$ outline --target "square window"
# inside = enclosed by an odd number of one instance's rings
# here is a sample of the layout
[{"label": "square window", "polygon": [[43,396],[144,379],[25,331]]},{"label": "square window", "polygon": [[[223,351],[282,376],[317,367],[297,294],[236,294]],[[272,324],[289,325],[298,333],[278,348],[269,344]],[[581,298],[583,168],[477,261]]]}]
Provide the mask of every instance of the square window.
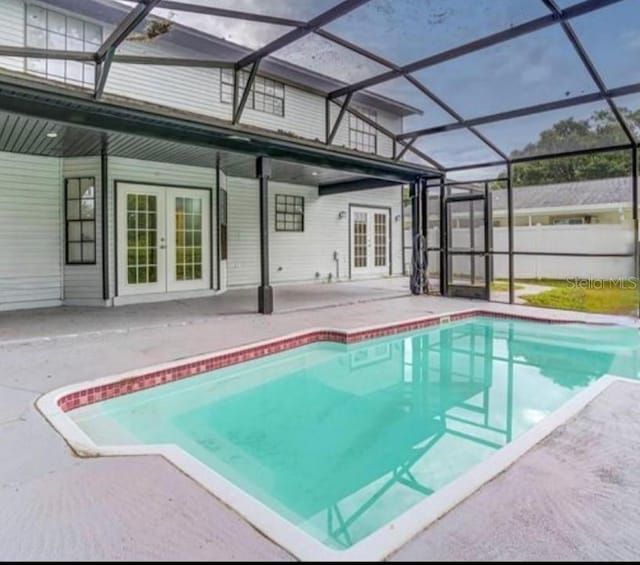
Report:
[{"label": "square window", "polygon": [[29,4],[27,7],[27,22],[26,22],[28,26],[35,26],[41,28],[46,28],[46,10],[42,7]]},{"label": "square window", "polygon": [[74,221],[76,222],[68,222],[68,242],[77,242],[81,240],[81,235],[82,231],[80,222]]},{"label": "square window", "polygon": [[27,27],[26,34],[27,47],[39,48],[43,49],[46,48],[46,32],[40,28]]},{"label": "square window", "polygon": [[68,247],[67,262],[70,263],[80,263],[82,260],[82,243],[68,243]]},{"label": "square window", "polygon": [[[66,16],[55,11],[28,4],[26,12],[26,46],[30,47],[53,50],[84,51],[94,52],[102,42],[102,27],[86,22],[77,17]],[[95,69],[94,64],[75,61],[27,59],[25,61],[25,70],[32,73],[43,74],[49,78],[86,87],[92,87],[94,83]]]},{"label": "square window", "polygon": [[93,221],[85,222],[82,222],[82,226],[81,230],[82,236],[82,242],[93,242],[95,238],[95,224]]},{"label": "square window", "polygon": [[47,28],[48,30],[64,36],[66,32],[66,17],[63,15],[53,11],[47,9]]},{"label": "square window", "polygon": [[102,30],[100,26],[88,22],[84,22],[84,37],[85,41],[94,45],[99,46],[102,42]]},{"label": "square window", "polygon": [[276,195],[276,202],[275,227],[276,231],[296,231],[300,232],[304,231],[304,198],[300,196],[290,195]]}]

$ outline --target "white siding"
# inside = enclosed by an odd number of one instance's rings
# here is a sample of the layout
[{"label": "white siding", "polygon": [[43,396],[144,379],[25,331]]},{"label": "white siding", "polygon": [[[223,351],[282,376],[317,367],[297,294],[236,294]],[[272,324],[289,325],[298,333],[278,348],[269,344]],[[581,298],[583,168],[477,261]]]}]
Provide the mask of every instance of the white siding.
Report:
[{"label": "white siding", "polygon": [[[333,258],[334,251],[338,252],[340,264],[340,280],[348,279],[349,268],[349,204],[369,206],[387,206],[391,208],[390,218],[392,231],[392,274],[401,274],[401,222],[393,219],[401,214],[400,187],[394,187],[319,197],[317,187],[271,182],[269,205],[270,272],[272,283],[326,280],[330,272],[334,281],[336,276],[336,264]],[[229,200],[229,255],[228,266],[229,286],[241,286],[257,284],[259,280],[259,220],[258,189],[257,180],[227,177]],[[304,232],[275,232],[275,194],[289,194],[305,196]],[[337,218],[341,210],[347,213],[344,218]]]},{"label": "white siding", "polygon": [[[212,188],[212,208],[216,211],[215,190],[215,168],[208,168],[177,165],[173,164],[114,157],[109,157],[108,162],[109,183],[108,206],[108,216],[111,222],[109,233],[110,293],[114,295],[115,285],[115,243],[114,208],[115,182],[152,183],[167,186]],[[213,276],[215,285],[216,277],[216,259],[217,247],[215,237],[213,243],[211,260],[214,267]],[[210,224],[215,225],[215,218]]]},{"label": "white siding", "polygon": [[[25,7],[23,0],[1,0],[0,5],[0,45],[11,46],[24,46]],[[17,57],[0,57],[0,67],[16,71],[24,71],[24,59]]]},{"label": "white siding", "polygon": [[[102,226],[101,217],[102,213],[101,200],[101,161],[99,157],[63,159],[63,178],[76,177],[94,177],[96,194],[96,265],[64,265],[64,299],[67,304],[103,304],[102,271]],[[63,246],[62,254],[66,253]],[[63,234],[65,233],[63,225]]]},{"label": "white siding", "polygon": [[292,135],[323,142],[325,138],[325,105],[324,98],[291,86],[285,85],[284,117],[270,114],[246,108],[243,113],[241,123]]},{"label": "white siding", "polygon": [[[227,120],[231,120],[231,105],[220,103],[220,69],[201,69],[167,66],[113,64],[105,88],[106,93],[116,94],[167,107]],[[199,57],[198,53],[161,43],[151,45],[147,43],[125,42],[117,53],[126,54],[173,57]]]},{"label": "white siding", "polygon": [[61,179],[60,160],[56,158],[38,157],[6,153],[0,153],[0,310],[23,307],[33,307],[59,304],[62,295],[61,220]]}]

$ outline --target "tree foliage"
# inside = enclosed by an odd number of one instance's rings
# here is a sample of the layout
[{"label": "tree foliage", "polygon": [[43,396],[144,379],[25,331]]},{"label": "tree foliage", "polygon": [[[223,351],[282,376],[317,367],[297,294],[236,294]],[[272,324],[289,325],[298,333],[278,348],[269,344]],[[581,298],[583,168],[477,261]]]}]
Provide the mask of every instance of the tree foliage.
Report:
[{"label": "tree foliage", "polygon": [[[579,181],[611,177],[627,176],[631,174],[631,164],[630,151],[625,150],[603,153],[595,153],[571,157],[557,158],[514,164],[512,168],[513,186],[519,186]],[[541,133],[537,141],[527,144],[523,149],[512,151],[510,156],[514,158],[532,155],[551,154],[575,150],[628,144],[628,140],[612,113],[607,111],[596,111],[588,119],[578,120],[571,118],[560,121]],[[640,109],[633,111],[621,107],[621,113],[636,132],[640,133]],[[496,187],[504,188],[504,183],[498,183]]]}]

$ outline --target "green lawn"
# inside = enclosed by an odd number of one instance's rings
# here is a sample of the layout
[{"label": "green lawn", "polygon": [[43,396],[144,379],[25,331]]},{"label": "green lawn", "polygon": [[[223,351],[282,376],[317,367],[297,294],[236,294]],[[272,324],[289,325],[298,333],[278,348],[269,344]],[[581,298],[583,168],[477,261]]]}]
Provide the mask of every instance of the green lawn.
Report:
[{"label": "green lawn", "polygon": [[520,298],[530,305],[595,313],[624,314],[633,314],[637,312],[638,304],[638,283],[634,280],[621,281],[593,280],[587,281],[543,279],[539,280],[521,280],[517,282],[528,282],[554,288],[535,294],[522,295]]}]

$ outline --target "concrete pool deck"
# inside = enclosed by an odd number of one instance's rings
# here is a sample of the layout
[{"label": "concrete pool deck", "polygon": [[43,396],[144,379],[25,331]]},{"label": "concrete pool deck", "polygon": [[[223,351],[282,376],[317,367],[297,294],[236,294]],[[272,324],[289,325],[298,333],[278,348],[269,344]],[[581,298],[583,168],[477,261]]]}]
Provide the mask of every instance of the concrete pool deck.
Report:
[{"label": "concrete pool deck", "polygon": [[[165,460],[156,456],[83,459],[74,456],[64,441],[34,408],[33,402],[44,392],[72,383],[275,337],[314,326],[330,325],[347,329],[478,307],[505,311],[505,305],[430,297],[408,297],[395,282],[364,297],[364,287],[344,285],[344,294],[328,295],[324,288],[313,300],[306,288],[293,287],[291,304],[304,303],[287,310],[286,288],[281,291],[281,312],[268,317],[247,313],[222,315],[206,309],[209,303],[189,301],[112,309],[66,309],[0,314],[0,497],[0,559],[277,560],[291,559],[289,555]],[[640,502],[640,486],[633,471],[640,459],[632,450],[637,446],[638,424],[634,419],[640,392],[635,384],[616,383],[569,423],[395,554],[393,558],[418,560],[474,558],[479,559],[539,558],[553,554],[559,559],[631,558],[640,556],[640,520],[635,509]],[[566,319],[635,321],[616,318],[544,310],[545,315]],[[540,314],[540,309],[513,306],[511,312]]]}]

